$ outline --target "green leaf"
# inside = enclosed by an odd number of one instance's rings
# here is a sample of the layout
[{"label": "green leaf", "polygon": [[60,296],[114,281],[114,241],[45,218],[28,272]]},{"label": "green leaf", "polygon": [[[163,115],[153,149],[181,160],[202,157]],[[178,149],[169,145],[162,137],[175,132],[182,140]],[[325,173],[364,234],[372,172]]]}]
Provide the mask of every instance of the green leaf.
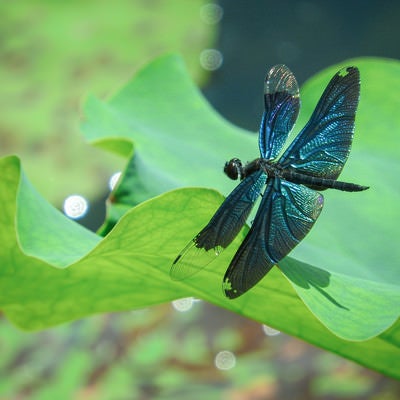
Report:
[{"label": "green leaf", "polygon": [[[247,229],[211,264],[192,279],[175,283],[168,278],[171,262],[187,242],[202,228],[224,198],[213,190],[189,188],[174,190],[144,202],[128,211],[105,238],[101,239],[62,216],[41,198],[23,177],[18,159],[9,156],[1,161],[2,178],[0,192],[4,206],[0,235],[3,245],[1,249],[0,304],[11,320],[25,329],[38,329],[98,312],[138,308],[187,296],[196,296],[269,325],[392,376],[400,377],[396,363],[400,355],[400,334],[398,318],[400,298],[400,278],[395,261],[399,259],[399,251],[390,239],[398,237],[399,195],[395,180],[399,173],[399,149],[392,145],[400,125],[400,118],[394,111],[397,90],[400,86],[400,65],[392,60],[360,59],[349,62],[360,67],[362,78],[362,98],[358,115],[356,136],[350,159],[341,178],[372,186],[369,191],[361,193],[337,193],[333,190],[325,193],[325,207],[315,228],[290,256],[281,262],[278,269],[274,268],[260,284],[237,300],[228,300],[222,295],[221,282],[224,272]],[[221,172],[223,161],[236,156],[248,161],[257,156],[257,136],[234,127],[219,117],[204,100],[188,78],[180,59],[170,55],[156,61],[146,68],[107,104],[92,98],[87,102],[85,135],[103,146],[127,155],[134,149],[136,183],[146,190],[136,195],[135,202],[181,185],[210,186],[227,193],[235,186]],[[327,82],[340,66],[336,66],[311,81],[301,92],[304,112],[299,127],[303,124]]]}]

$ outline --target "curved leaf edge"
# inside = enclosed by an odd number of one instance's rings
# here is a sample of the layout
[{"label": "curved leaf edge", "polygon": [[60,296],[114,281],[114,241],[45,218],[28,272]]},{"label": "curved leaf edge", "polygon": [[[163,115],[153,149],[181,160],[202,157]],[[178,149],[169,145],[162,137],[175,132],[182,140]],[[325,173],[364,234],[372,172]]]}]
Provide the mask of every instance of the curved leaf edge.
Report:
[{"label": "curved leaf edge", "polygon": [[[378,335],[390,327],[398,319],[398,314],[394,310],[399,310],[400,298],[395,286],[364,280],[327,271],[288,257],[280,263],[280,268],[300,298],[311,312],[331,331],[336,335],[346,340],[366,340]],[[68,268],[91,256],[96,253],[104,240],[72,221],[56,210],[39,195],[29,183],[21,168],[19,189],[17,194],[16,235],[16,240],[23,253],[46,263],[49,267],[58,268]],[[211,189],[185,188],[171,191],[143,203],[127,212],[105,239],[110,240],[119,235],[120,225],[125,226],[125,220],[133,221],[137,213],[148,207],[157,207],[157,202],[172,196],[194,197],[201,198],[203,194],[211,194],[219,199],[223,198],[219,193]],[[189,280],[182,283],[188,296],[195,295],[206,300],[214,302],[207,292],[197,290]],[[49,237],[49,231],[54,231],[51,235],[54,241],[52,246],[44,246],[48,253],[43,253],[43,247],[35,247],[35,243],[41,244],[41,237]],[[365,314],[379,316],[380,323],[375,325],[372,329],[367,326],[361,327],[365,322]],[[360,329],[353,331],[344,330],[341,321],[345,322],[349,317],[359,325]],[[342,297],[337,300],[337,293],[351,294],[351,290],[356,290],[360,301],[352,304],[354,297],[350,295],[344,298],[344,305]],[[368,301],[368,297],[371,292],[378,293],[380,298],[386,301],[382,304]],[[319,312],[321,307],[331,307],[331,319],[322,318]],[[56,253],[51,249],[66,249],[66,255],[70,255],[73,248],[74,260],[57,251]],[[324,275],[326,282],[320,282],[314,277]],[[41,224],[42,220],[51,221],[55,225]],[[335,286],[332,291],[328,281],[335,281]],[[327,301],[321,303],[321,292]],[[19,163],[19,159],[9,159],[15,161]],[[176,210],[178,215],[183,210]],[[37,237],[38,242],[31,239]],[[264,280],[270,279],[268,274]],[[36,216],[37,220],[31,217]]]},{"label": "curved leaf edge", "polygon": [[[250,292],[236,301],[230,301],[223,298],[221,291],[213,291],[209,294],[203,295],[204,289],[200,290],[189,282],[179,282],[173,286],[173,292],[161,299],[154,299],[151,295],[146,297],[146,303],[137,304],[137,309],[178,298],[196,295],[218,305],[279,329],[321,347],[394,377],[400,378],[398,371],[387,360],[398,356],[400,344],[396,337],[399,323],[393,326],[379,336],[370,340],[359,342],[344,341],[325,328],[314,318],[309,315],[304,304],[290,288],[276,268],[265,279]],[[47,286],[45,281],[36,284],[42,287],[41,292],[33,295],[36,302],[43,298],[43,304],[39,307],[44,316],[42,318],[35,317],[32,321],[25,317],[35,310],[29,305],[30,293],[24,293],[20,305],[5,303],[3,308],[9,319],[22,329],[35,330],[42,329],[91,314],[109,311],[119,311],[132,309],[132,302],[123,300],[112,307],[101,304],[95,304],[90,313],[82,312],[80,305],[78,311],[69,317],[59,317],[57,310],[46,295],[47,287],[51,286],[51,280]],[[45,266],[45,271],[59,271],[56,276],[68,285],[70,277],[75,284],[86,284],[87,278],[84,271],[89,264],[92,275],[91,257],[81,258],[82,268],[71,267],[60,270],[49,265]],[[182,197],[182,192],[192,192],[189,198],[198,197],[199,193],[208,193],[217,205],[223,197],[213,190],[195,189],[180,189],[160,196],[160,198],[175,196]],[[157,293],[159,285],[165,286],[165,281],[171,287],[167,268],[163,273],[157,266],[156,271],[160,277],[159,282],[154,282],[155,289],[154,293]],[[19,161],[15,156],[7,159],[8,166],[15,169],[14,178],[20,176]],[[145,211],[146,204],[132,210],[122,219],[120,228],[114,228],[126,230],[124,224],[130,224],[130,215],[141,209]],[[211,275],[212,282],[207,276],[207,281],[215,288],[220,287],[217,277],[222,273],[214,270],[207,273]],[[115,289],[116,293],[130,291],[131,285],[119,281]],[[37,264],[32,257],[27,257],[27,268],[31,264]],[[292,323],[288,324],[284,321],[296,315]],[[16,213],[10,215],[9,224],[14,218]],[[16,202],[10,205],[16,212]],[[43,309],[45,304],[49,304],[50,309]],[[35,272],[35,281],[41,278]],[[264,311],[261,315],[259,310],[260,304]],[[151,199],[146,206],[154,205]],[[282,309],[274,314],[270,312],[277,309]],[[180,199],[190,206],[187,199]],[[108,277],[103,285],[110,283]],[[32,265],[35,271],[39,265]],[[104,257],[104,261],[109,261],[109,257]],[[279,295],[276,302],[275,292]],[[288,304],[281,303],[290,299]],[[210,212],[206,208],[205,216]],[[169,250],[172,258],[173,250]],[[16,290],[11,288],[13,295]],[[267,303],[261,299],[268,299]],[[89,253],[94,254],[95,249]],[[0,163],[4,165],[4,159]],[[7,183],[19,183],[10,181]],[[18,240],[14,239],[16,245]],[[167,256],[166,261],[171,257]],[[12,184],[7,186],[11,188]]]}]

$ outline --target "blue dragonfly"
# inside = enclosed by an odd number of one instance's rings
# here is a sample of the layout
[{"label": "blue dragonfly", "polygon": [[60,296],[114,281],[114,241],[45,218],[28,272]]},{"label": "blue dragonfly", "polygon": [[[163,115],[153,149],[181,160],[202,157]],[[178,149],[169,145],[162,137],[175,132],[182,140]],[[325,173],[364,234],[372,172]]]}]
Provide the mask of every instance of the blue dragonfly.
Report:
[{"label": "blue dragonfly", "polygon": [[223,278],[223,291],[227,297],[233,299],[245,293],[255,285],[306,236],[319,216],[325,201],[320,191],[330,188],[352,192],[365,190],[369,187],[337,180],[349,155],[353,137],[355,116],[359,100],[360,84],[359,70],[355,67],[344,68],[335,74],[324,91],[309,121],[283,153],[278,157],[297,118],[300,106],[299,88],[293,73],[284,65],[276,65],[266,75],[264,87],[264,98],[265,110],[262,117],[259,133],[259,143],[260,157],[245,165],[236,157],[225,164],[224,172],[232,179],[241,179],[240,183],[228,196],[205,227],[195,236],[175,259],[170,270],[170,277],[175,280],[186,279],[206,266],[225,248],[233,241],[245,223],[257,199],[262,196],[256,215],[249,231],[233,258]]}]

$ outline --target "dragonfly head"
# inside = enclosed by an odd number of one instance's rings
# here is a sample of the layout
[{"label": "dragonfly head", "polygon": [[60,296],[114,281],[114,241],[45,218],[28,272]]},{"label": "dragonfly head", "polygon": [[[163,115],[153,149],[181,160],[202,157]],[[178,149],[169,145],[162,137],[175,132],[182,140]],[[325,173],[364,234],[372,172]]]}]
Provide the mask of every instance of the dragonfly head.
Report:
[{"label": "dragonfly head", "polygon": [[227,176],[231,179],[233,180],[242,179],[243,175],[243,168],[242,164],[240,160],[236,158],[234,158],[227,162],[225,164],[224,171]]}]

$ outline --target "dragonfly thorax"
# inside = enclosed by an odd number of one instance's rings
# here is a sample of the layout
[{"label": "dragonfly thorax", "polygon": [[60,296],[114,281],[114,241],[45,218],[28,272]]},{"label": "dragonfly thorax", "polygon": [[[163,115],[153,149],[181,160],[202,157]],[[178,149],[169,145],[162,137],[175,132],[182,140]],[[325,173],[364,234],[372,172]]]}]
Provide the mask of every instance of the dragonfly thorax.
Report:
[{"label": "dragonfly thorax", "polygon": [[262,158],[258,158],[248,163],[244,167],[241,161],[237,158],[233,158],[228,162],[225,163],[224,171],[227,176],[231,179],[235,180],[239,178],[241,181],[253,173],[261,169],[265,172],[268,177],[276,177],[285,178],[284,170],[274,161]]}]

